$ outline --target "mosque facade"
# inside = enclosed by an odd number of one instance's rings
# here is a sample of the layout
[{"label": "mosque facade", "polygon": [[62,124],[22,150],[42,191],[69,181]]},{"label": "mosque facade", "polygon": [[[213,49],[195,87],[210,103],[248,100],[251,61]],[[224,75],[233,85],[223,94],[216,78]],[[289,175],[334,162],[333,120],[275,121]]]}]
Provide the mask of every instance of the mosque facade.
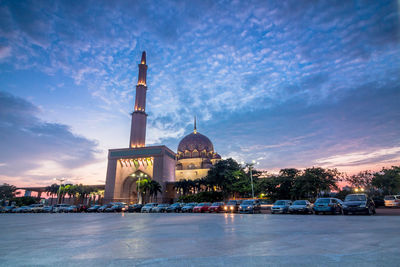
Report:
[{"label": "mosque facade", "polygon": [[197,130],[195,120],[193,132],[184,137],[180,142],[176,153],[164,145],[158,146],[146,146],[146,130],[147,120],[146,105],[147,83],[147,74],[146,53],[143,51],[139,68],[138,81],[136,87],[136,93],[134,109],[131,115],[131,130],[129,144],[129,148],[110,149],[108,153],[108,160],[104,200],[108,202],[143,203],[142,195],[138,190],[138,183],[140,183],[141,179],[154,180],[160,184],[162,193],[157,196],[158,202],[171,202],[176,196],[173,184],[176,180],[187,179],[192,180],[206,176],[211,166],[221,159],[220,155],[215,152],[212,142],[204,135],[200,134]]}]

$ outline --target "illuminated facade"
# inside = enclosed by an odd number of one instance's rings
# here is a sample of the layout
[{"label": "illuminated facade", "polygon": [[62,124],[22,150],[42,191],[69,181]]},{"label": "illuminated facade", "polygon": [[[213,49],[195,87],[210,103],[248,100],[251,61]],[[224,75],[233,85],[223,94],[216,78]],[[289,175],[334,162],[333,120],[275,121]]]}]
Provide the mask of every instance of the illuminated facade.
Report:
[{"label": "illuminated facade", "polygon": [[130,203],[142,202],[141,195],[137,191],[137,182],[141,179],[150,179],[159,182],[162,187],[162,192],[158,198],[159,201],[166,202],[174,198],[174,191],[168,188],[167,184],[175,181],[176,154],[166,146],[145,146],[147,116],[146,112],[146,97],[147,89],[146,78],[147,72],[146,57],[146,53],[143,51],[139,69],[138,82],[136,86],[136,94],[134,110],[132,114],[129,148],[115,149],[110,149],[108,155],[108,162],[104,200],[107,202],[118,201]]},{"label": "illuminated facade", "polygon": [[193,132],[183,138],[178,145],[177,158],[176,171],[175,175],[177,180],[187,179],[192,180],[196,179],[201,178],[207,175],[208,171],[215,163],[221,159],[220,155],[214,151],[213,145],[209,138],[204,135],[200,134],[197,130],[196,123],[196,119],[195,119]]}]

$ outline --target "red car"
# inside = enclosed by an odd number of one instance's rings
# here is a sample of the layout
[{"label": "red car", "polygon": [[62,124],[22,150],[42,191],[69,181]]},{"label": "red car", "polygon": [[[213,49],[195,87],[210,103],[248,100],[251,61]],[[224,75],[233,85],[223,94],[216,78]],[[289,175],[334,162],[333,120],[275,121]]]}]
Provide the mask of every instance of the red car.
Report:
[{"label": "red car", "polygon": [[211,203],[208,203],[204,202],[199,204],[193,208],[193,212],[198,213],[210,212],[209,211],[209,209],[211,205]]},{"label": "red car", "polygon": [[222,202],[215,202],[210,206],[209,210],[210,214],[212,212],[220,213],[218,212],[223,212],[224,210],[224,205],[226,205]]}]

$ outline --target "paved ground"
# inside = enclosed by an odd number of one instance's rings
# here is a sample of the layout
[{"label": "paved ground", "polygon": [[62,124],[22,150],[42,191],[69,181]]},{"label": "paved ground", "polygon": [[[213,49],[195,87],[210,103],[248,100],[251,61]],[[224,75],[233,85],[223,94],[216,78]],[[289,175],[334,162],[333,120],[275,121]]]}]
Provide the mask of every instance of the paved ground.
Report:
[{"label": "paved ground", "polygon": [[264,214],[248,215],[224,214],[133,214],[0,214],[0,266],[7,266],[133,266],[137,265],[156,266],[283,266],[400,266],[400,216],[355,216],[273,215]]}]

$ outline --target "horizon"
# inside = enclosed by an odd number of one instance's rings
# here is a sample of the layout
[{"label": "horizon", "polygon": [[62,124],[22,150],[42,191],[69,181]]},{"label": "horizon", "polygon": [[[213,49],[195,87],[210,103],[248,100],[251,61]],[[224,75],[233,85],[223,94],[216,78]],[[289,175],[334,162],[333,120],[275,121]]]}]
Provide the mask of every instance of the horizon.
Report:
[{"label": "horizon", "polygon": [[129,148],[130,114],[133,110],[141,51],[147,52],[147,108],[148,112],[146,146],[165,145],[176,153],[180,139],[193,131],[193,117],[197,116],[197,131],[211,139],[215,149],[222,157],[246,162],[259,161],[257,169],[275,173],[284,168],[304,169],[314,167],[335,168],[350,175],[366,170],[376,171],[400,164],[400,22],[398,1],[372,1],[361,4],[344,1],[336,4],[320,2],[275,2],[246,4],[235,1],[228,5],[223,2],[165,2],[163,7],[151,2],[144,4],[120,2],[115,3],[86,1],[77,5],[71,2],[20,2],[4,1],[0,6],[0,183],[6,183],[18,186],[44,186],[52,184],[53,179],[63,177],[74,184],[105,184],[108,149]]}]

